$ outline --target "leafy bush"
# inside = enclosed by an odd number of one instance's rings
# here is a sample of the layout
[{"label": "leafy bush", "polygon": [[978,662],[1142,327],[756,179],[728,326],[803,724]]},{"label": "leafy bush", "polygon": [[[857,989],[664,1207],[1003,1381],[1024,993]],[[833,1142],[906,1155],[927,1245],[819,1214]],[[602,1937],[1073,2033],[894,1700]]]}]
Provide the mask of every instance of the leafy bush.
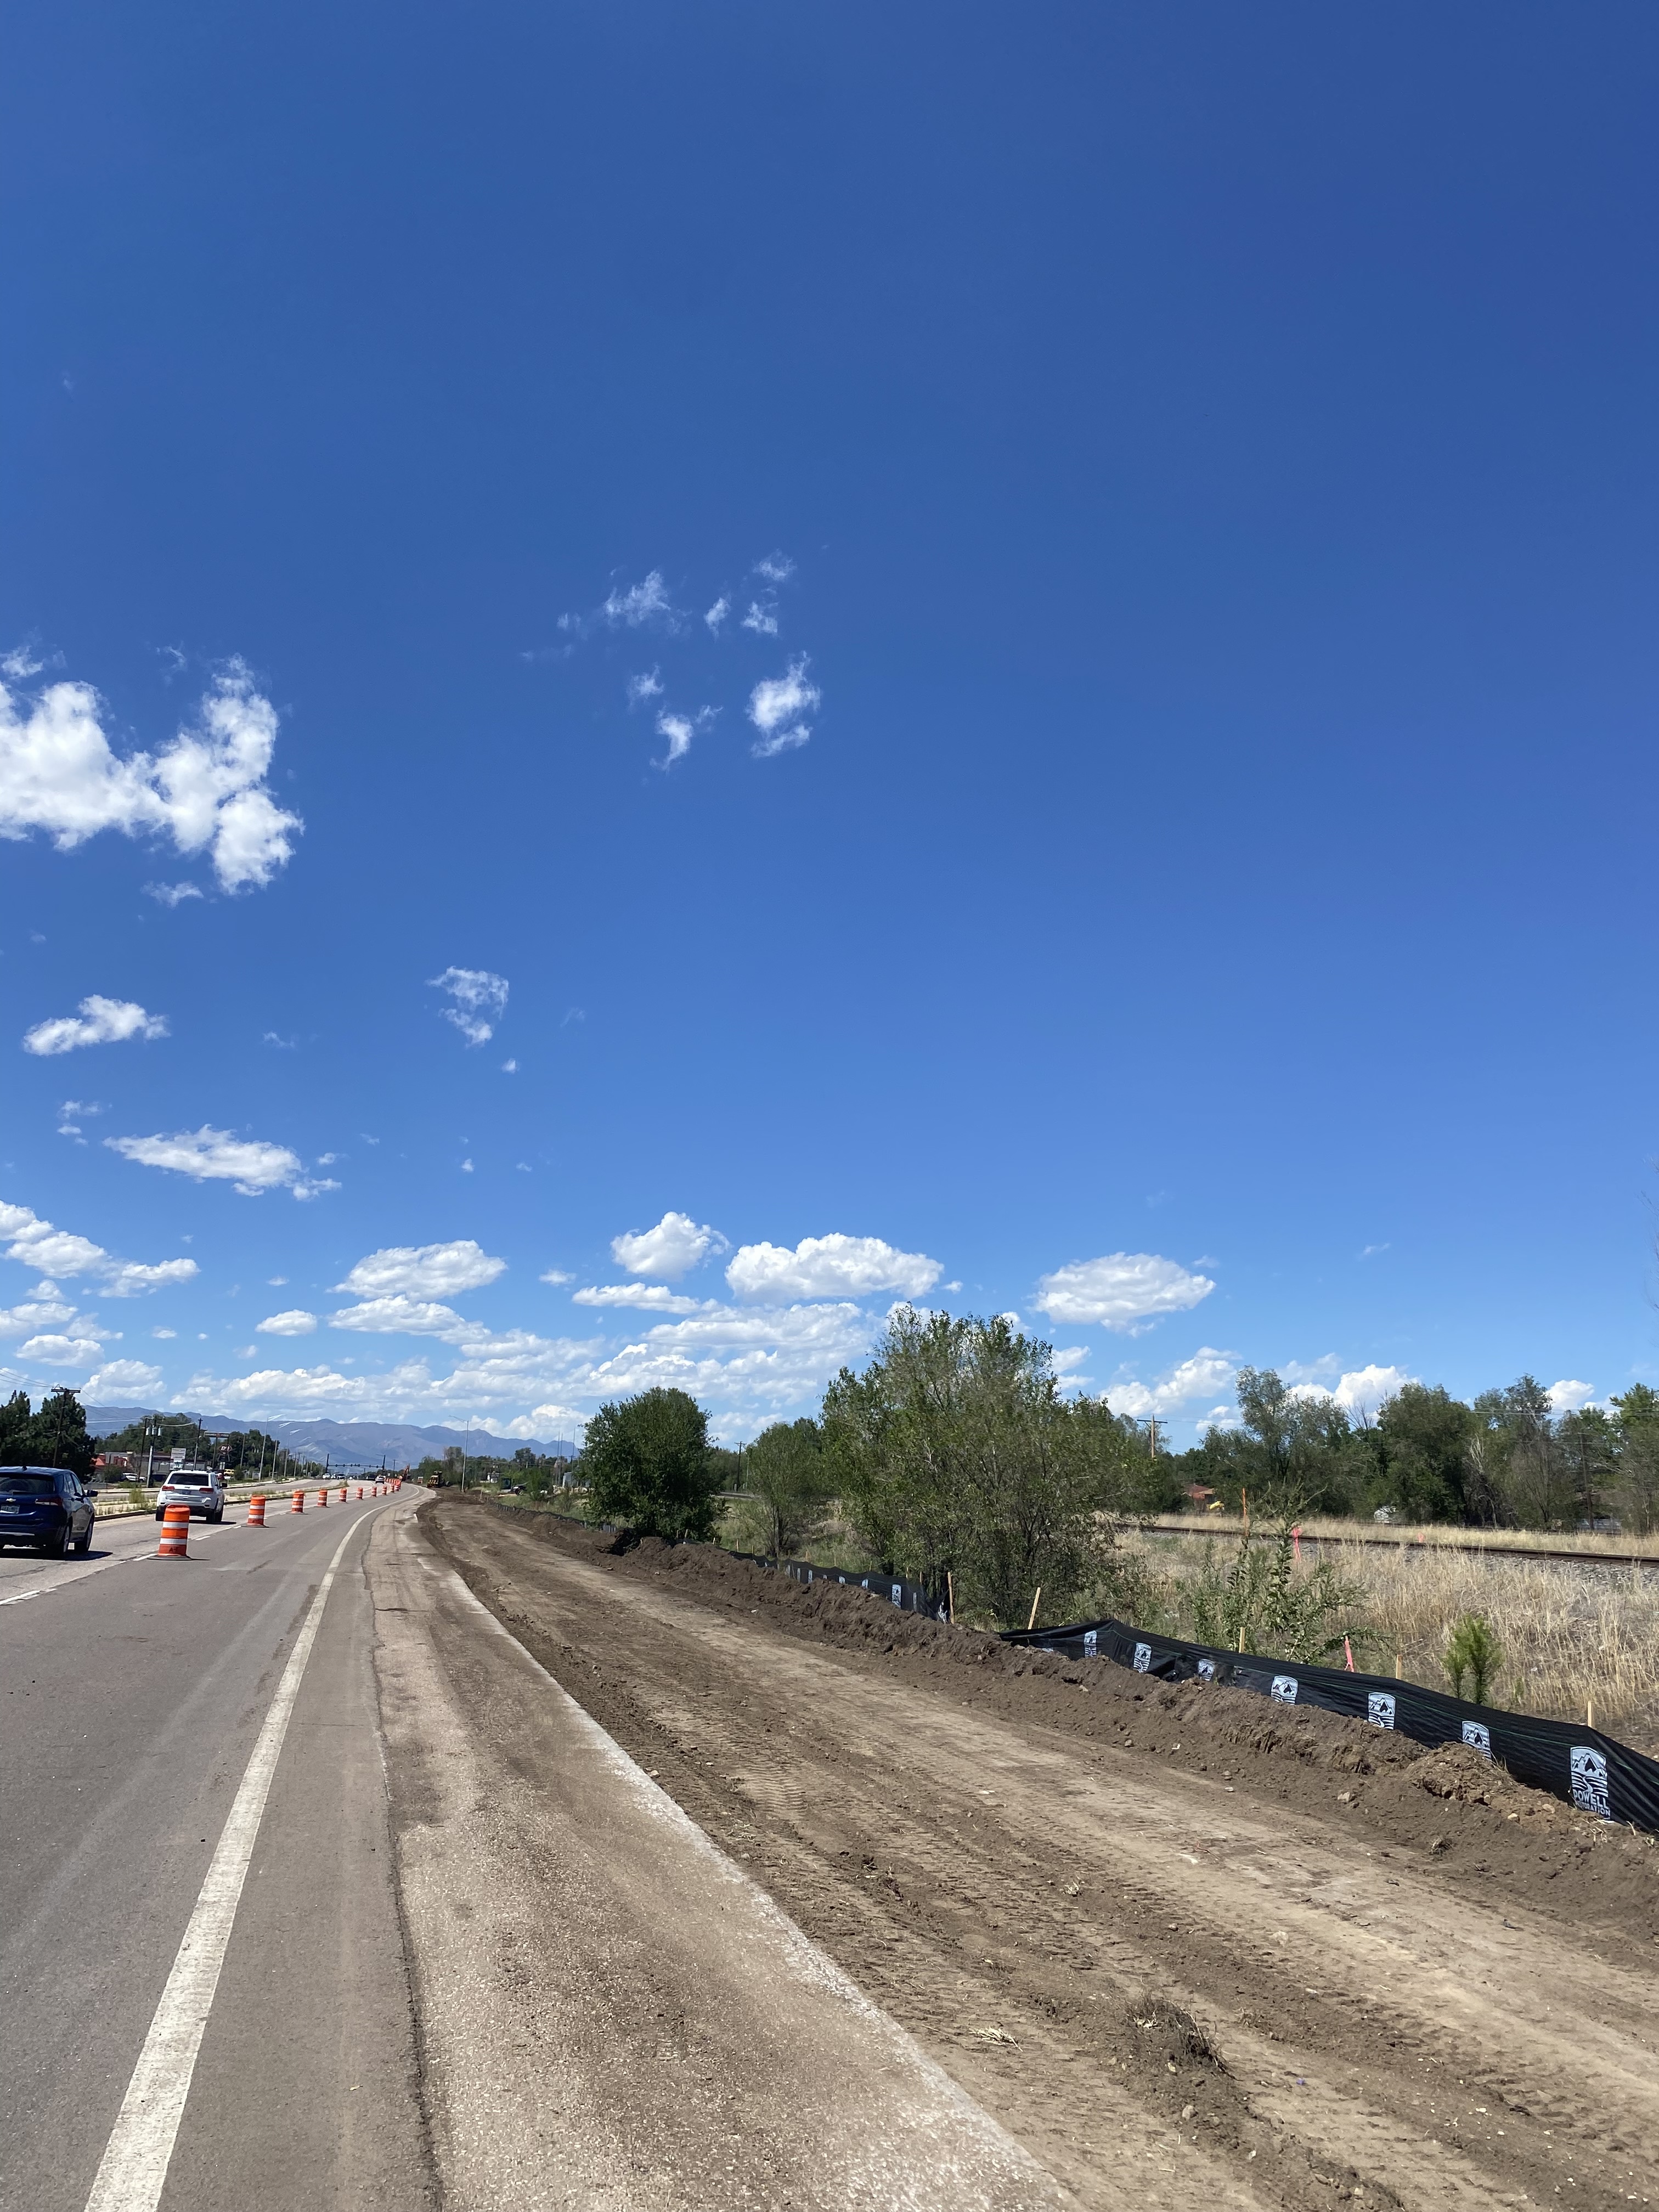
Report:
[{"label": "leafy bush", "polygon": [[1346,1636],[1367,1640],[1350,1616],[1364,1594],[1358,1583],[1343,1580],[1334,1565],[1322,1562],[1304,1574],[1295,1569],[1295,1530],[1304,1509],[1301,1500],[1281,1498],[1276,1506],[1271,1542],[1262,1543],[1247,1528],[1236,1556],[1224,1572],[1217,1562],[1212,1545],[1206,1545],[1204,1565],[1182,1592],[1194,1640],[1228,1650],[1243,1649],[1313,1664],[1340,1649]]}]

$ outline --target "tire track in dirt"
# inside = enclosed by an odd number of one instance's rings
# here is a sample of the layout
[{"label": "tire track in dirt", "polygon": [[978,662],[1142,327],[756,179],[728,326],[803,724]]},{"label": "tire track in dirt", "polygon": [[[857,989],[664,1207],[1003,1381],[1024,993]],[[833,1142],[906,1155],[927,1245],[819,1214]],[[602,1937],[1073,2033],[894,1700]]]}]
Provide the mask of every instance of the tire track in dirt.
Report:
[{"label": "tire track in dirt", "polygon": [[[1644,2202],[1659,2136],[1651,1967],[1539,1912],[1449,1890],[1434,1856],[1355,1829],[1352,1804],[1316,1818],[1178,1765],[1180,1720],[1141,1715],[1145,1736],[1165,1738],[1163,1757],[1073,1738],[1050,1724],[985,1714],[944,1668],[908,1680],[902,1656],[835,1651],[776,1633],[761,1617],[696,1601],[696,1576],[611,1560],[580,1534],[550,1540],[498,1515],[446,1502],[425,1517],[486,1601],[708,1832],[1085,2203],[1101,2202],[1099,2176],[1134,2144],[1163,2202],[1329,2204],[1334,2193],[1364,2203],[1476,2208],[1570,2196],[1581,2203]],[[1148,1990],[1188,2013],[1223,2056],[1224,2071],[1188,2046]]]}]

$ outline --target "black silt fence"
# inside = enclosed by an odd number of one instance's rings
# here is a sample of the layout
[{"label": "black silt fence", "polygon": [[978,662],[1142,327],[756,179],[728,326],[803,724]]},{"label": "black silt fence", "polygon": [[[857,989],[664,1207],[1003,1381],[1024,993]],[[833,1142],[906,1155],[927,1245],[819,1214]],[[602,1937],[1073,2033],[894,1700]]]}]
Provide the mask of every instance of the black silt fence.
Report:
[{"label": "black silt fence", "polygon": [[1085,1660],[1101,1657],[1166,1682],[1206,1680],[1262,1694],[1283,1705],[1310,1705],[1429,1743],[1462,1742],[1504,1766],[1516,1779],[1556,1795],[1601,1817],[1659,1834],[1659,1763],[1591,1728],[1488,1708],[1391,1678],[1225,1651],[1153,1634],[1106,1619],[1055,1629],[1005,1632],[1003,1642]]}]

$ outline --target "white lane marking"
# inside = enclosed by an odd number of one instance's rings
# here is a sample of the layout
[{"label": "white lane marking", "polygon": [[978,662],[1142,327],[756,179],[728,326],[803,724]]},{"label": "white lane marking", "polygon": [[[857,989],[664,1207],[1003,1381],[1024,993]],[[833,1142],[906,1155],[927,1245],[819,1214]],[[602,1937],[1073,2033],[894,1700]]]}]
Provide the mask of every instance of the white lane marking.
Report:
[{"label": "white lane marking", "polygon": [[331,1586],[355,1527],[343,1536],[306,1617],[251,1755],[147,2035],[88,2199],[87,2212],[153,2212],[161,2195],[196,2063],[274,1772]]},{"label": "white lane marking", "polygon": [[15,1604],[44,1594],[43,1588],[37,1587],[0,1599],[0,1605]]}]

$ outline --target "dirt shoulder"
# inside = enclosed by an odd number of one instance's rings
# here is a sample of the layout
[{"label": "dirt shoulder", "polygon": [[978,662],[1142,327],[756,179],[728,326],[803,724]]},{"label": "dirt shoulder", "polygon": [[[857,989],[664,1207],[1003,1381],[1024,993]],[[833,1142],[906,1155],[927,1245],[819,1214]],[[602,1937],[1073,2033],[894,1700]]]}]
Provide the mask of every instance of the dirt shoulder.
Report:
[{"label": "dirt shoulder", "polygon": [[1659,2141],[1653,2024],[1659,1954],[1659,1850],[1514,1784],[1462,1749],[1431,1751],[1316,1711],[1268,1708],[1243,1692],[1153,1686],[1105,1662],[1086,1668],[905,1615],[858,1590],[796,1584],[709,1549],[643,1546],[619,1557],[571,1524],[445,1498],[422,1512],[422,1526],[513,1632],[787,1911],[1085,2205],[1120,2203],[1126,2172],[1145,2203],[1328,2204],[1336,2191],[1368,2203],[1510,2204],[1568,2191],[1582,2203],[1644,2202]]}]

